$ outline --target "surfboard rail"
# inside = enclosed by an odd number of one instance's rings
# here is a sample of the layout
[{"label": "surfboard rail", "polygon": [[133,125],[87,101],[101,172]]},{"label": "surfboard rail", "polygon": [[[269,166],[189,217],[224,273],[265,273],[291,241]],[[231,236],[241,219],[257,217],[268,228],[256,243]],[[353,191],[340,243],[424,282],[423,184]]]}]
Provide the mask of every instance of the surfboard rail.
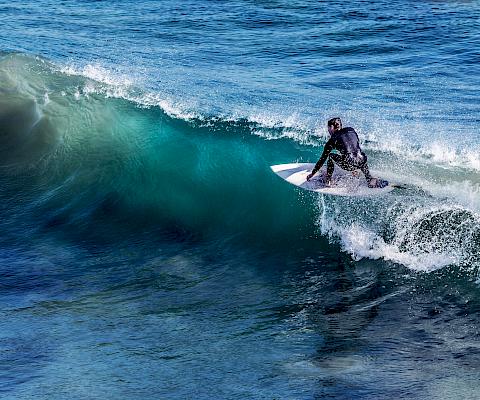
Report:
[{"label": "surfboard rail", "polygon": [[367,182],[363,175],[355,176],[350,172],[336,167],[332,177],[334,184],[331,186],[326,186],[324,177],[326,173],[326,169],[324,166],[309,182],[305,179],[313,169],[315,165],[314,163],[290,163],[269,166],[273,172],[281,178],[290,183],[302,189],[330,195],[356,197],[372,197],[387,194],[399,186],[389,182],[388,185],[382,188],[369,188]]}]

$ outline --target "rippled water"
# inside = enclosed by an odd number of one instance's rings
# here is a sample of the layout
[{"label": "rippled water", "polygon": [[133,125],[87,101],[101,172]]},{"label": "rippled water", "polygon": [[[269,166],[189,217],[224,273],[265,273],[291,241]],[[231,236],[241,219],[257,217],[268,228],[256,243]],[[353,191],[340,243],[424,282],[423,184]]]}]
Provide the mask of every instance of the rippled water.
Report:
[{"label": "rippled water", "polygon": [[[204,398],[420,398],[462,399],[480,397],[479,295],[478,278],[480,234],[479,169],[480,2],[476,1],[276,2],[228,1],[130,1],[100,2],[16,2],[0,5],[0,307],[3,316],[0,329],[0,389],[4,399],[109,398],[113,399]],[[293,188],[269,172],[271,164],[317,160],[326,137],[325,120],[337,115],[358,131],[372,168],[381,176],[408,186],[377,199],[323,197]]]}]

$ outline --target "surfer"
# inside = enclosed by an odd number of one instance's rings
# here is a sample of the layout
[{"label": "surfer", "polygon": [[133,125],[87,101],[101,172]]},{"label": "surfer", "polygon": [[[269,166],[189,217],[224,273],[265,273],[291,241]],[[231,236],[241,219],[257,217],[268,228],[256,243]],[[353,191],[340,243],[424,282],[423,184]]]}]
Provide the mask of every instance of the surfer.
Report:
[{"label": "surfer", "polygon": [[[325,146],[322,154],[312,171],[307,177],[309,181],[321,168],[327,160],[327,171],[325,179],[325,183],[328,187],[332,185],[332,175],[336,164],[341,168],[345,170],[350,171],[355,175],[358,173],[357,170],[361,170],[365,177],[370,188],[379,187],[383,181],[372,178],[369,171],[367,163],[367,157],[360,147],[358,136],[355,130],[350,127],[342,128],[342,124],[341,119],[337,117],[329,120],[327,126],[330,137]],[[340,154],[331,152],[336,149]]]}]

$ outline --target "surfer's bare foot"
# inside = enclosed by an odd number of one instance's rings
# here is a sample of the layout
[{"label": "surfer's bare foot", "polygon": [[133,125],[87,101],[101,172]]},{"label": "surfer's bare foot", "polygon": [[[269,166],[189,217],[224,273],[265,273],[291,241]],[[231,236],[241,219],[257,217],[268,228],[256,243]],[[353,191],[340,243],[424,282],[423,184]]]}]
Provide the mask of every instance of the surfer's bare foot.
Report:
[{"label": "surfer's bare foot", "polygon": [[357,178],[358,176],[359,178],[359,173],[356,169],[355,171],[352,171],[352,175]]},{"label": "surfer's bare foot", "polygon": [[371,188],[376,188],[378,183],[378,180],[375,178],[371,178],[368,182],[368,187]]}]

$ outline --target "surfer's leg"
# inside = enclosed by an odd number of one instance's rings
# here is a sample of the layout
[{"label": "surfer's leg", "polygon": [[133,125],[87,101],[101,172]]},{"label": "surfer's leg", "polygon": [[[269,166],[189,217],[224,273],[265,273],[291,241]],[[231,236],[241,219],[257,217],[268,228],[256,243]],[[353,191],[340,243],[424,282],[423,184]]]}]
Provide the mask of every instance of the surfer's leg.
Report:
[{"label": "surfer's leg", "polygon": [[382,188],[388,185],[388,181],[380,179],[374,178],[371,176],[368,167],[367,163],[364,163],[361,167],[361,169],[364,174],[367,181],[368,186],[371,188]]},{"label": "surfer's leg", "polygon": [[327,185],[330,185],[332,181],[332,176],[334,171],[335,165],[336,164],[341,168],[345,170],[351,171],[352,169],[351,165],[348,162],[343,155],[340,154],[330,153],[327,163],[327,173],[325,179]]},{"label": "surfer's leg", "polygon": [[[360,165],[356,163],[351,161],[351,159],[340,154],[330,154],[329,158],[329,162],[333,160],[338,166],[347,171],[354,171],[360,169],[364,175],[366,180],[369,187],[377,187],[379,183],[377,179],[373,178],[370,173],[367,162],[367,158],[364,154],[363,161]],[[332,174],[333,172],[333,166],[332,168]]]},{"label": "surfer's leg", "polygon": [[368,165],[369,164],[365,163],[364,164],[360,166],[360,169],[365,176],[365,177],[368,183],[372,179],[372,175],[371,177],[369,170]]},{"label": "surfer's leg", "polygon": [[[356,169],[358,169],[358,167],[354,165],[344,156],[340,154],[330,154],[330,158],[329,159],[333,160],[339,167],[347,171],[352,171]],[[332,170],[333,172],[333,167]]]}]

